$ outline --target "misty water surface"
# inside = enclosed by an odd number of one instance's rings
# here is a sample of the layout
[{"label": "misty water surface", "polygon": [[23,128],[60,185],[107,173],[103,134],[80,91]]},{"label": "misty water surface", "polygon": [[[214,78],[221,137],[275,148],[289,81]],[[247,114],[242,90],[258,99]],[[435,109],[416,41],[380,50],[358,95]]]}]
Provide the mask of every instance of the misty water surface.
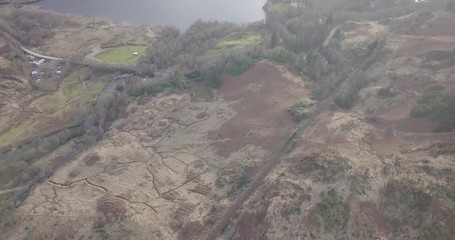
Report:
[{"label": "misty water surface", "polygon": [[184,29],[198,19],[209,20],[218,20],[239,23],[245,23],[257,21],[263,19],[264,15],[262,8],[266,0],[127,0],[45,0],[37,4],[43,8],[54,10],[60,12],[77,14],[89,17],[102,17],[114,20],[123,21],[137,25],[149,24],[156,25],[172,25]]}]

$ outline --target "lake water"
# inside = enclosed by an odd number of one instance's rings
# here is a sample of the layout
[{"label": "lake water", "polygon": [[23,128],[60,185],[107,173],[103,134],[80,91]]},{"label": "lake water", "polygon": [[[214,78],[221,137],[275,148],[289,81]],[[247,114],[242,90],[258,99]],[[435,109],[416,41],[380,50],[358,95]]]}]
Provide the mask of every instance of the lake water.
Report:
[{"label": "lake water", "polygon": [[265,17],[262,8],[267,0],[127,0],[45,0],[36,4],[45,9],[50,9],[59,12],[76,14],[88,17],[101,17],[114,20],[122,21],[136,25],[143,25],[147,24],[156,25],[170,25],[185,29],[192,23],[198,19],[227,21],[237,23],[247,23],[261,20]]}]

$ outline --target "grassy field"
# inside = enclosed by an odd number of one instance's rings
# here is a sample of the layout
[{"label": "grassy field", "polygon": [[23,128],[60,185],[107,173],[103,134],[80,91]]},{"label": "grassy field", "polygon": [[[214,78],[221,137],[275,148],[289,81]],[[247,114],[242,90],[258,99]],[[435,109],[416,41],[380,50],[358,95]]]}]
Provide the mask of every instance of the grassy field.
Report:
[{"label": "grassy field", "polygon": [[[107,63],[118,64],[125,64],[129,65],[137,63],[140,57],[144,55],[145,53],[146,47],[144,46],[121,46],[123,47],[118,47],[110,49],[107,50],[103,52],[96,56],[96,58],[102,61]],[[134,51],[135,52],[139,52],[137,56],[133,56]]]},{"label": "grassy field", "polygon": [[[330,11],[335,7],[340,5],[339,1],[333,0],[307,0],[304,5],[313,10],[311,11],[324,12]],[[282,0],[282,1],[271,4],[267,4],[265,8],[268,13],[282,13],[290,10],[294,8],[291,4],[289,0]],[[347,5],[345,4],[355,4],[355,2],[349,0],[341,4]]]},{"label": "grassy field", "polygon": [[222,55],[231,51],[241,49],[245,47],[252,46],[254,46],[260,44],[262,40],[261,33],[259,32],[249,32],[247,33],[239,34],[225,39],[219,42],[208,50],[205,55],[208,56],[217,56]]},{"label": "grassy field", "polygon": [[[5,147],[42,131],[41,126],[47,122],[51,118],[56,121],[56,126],[66,127],[74,124],[76,122],[67,121],[67,120],[58,122],[65,116],[70,116],[73,112],[80,113],[79,109],[84,108],[97,100],[96,98],[106,85],[107,81],[97,81],[89,80],[85,83],[87,90],[85,88],[81,79],[84,79],[87,73],[87,69],[80,69],[74,71],[62,81],[60,88],[55,92],[37,99],[31,104],[38,108],[43,113],[31,113],[23,120],[19,122],[8,131],[0,135],[0,147]],[[70,119],[78,120],[82,119],[83,116],[79,116]]]},{"label": "grassy field", "polygon": [[0,136],[0,148],[3,147],[7,146],[13,143],[24,136],[28,130],[32,129],[39,121],[39,117],[36,115],[32,115],[30,118],[25,121],[24,121],[17,125],[12,127],[11,129]]},{"label": "grassy field", "polygon": [[126,43],[129,44],[127,43],[134,45],[142,45],[146,46],[152,42],[151,39],[143,35],[142,36],[135,38],[131,39]]},{"label": "grassy field", "polygon": [[87,69],[79,69],[70,74],[69,76],[64,79],[58,91],[51,95],[45,96],[35,101],[35,105],[42,111],[54,117],[59,117],[74,110],[78,106],[85,106],[95,101],[97,96],[104,88],[107,82],[101,81],[85,80],[85,88],[83,81],[87,74]]}]

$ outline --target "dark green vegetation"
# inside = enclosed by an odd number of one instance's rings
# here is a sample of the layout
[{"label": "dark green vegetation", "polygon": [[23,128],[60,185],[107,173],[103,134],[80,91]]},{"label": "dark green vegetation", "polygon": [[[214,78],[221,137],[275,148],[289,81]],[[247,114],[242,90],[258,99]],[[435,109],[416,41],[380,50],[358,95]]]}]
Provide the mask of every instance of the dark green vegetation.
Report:
[{"label": "dark green vegetation", "polygon": [[[139,75],[155,76],[151,80],[138,77],[133,81],[125,80],[124,84],[116,86],[114,93],[98,99],[94,111],[77,128],[33,141],[1,155],[0,176],[0,185],[11,188],[24,182],[35,184],[42,182],[56,167],[73,159],[80,152],[90,147],[101,138],[118,115],[127,99],[126,92],[134,99],[174,92],[178,89],[189,89],[192,84],[217,89],[222,87],[222,75],[241,75],[262,58],[285,65],[294,72],[299,72],[312,88],[313,98],[323,101],[321,105],[334,101],[337,106],[346,109],[353,108],[359,99],[359,92],[374,81],[368,77],[368,70],[382,59],[384,52],[382,39],[347,53],[341,43],[344,29],[336,27],[348,20],[379,20],[385,23],[399,14],[395,10],[405,4],[386,1],[377,4],[388,5],[386,11],[380,13],[369,8],[368,1],[351,0],[339,1],[308,1],[312,3],[302,7],[307,1],[297,1],[297,6],[290,5],[290,1],[271,0],[266,8],[267,16],[266,22],[245,26],[237,26],[229,23],[197,21],[188,31],[182,34],[175,28],[164,28],[162,33],[148,49],[137,65]],[[375,184],[385,178],[392,177],[401,170],[396,166],[386,166],[371,175],[368,168],[351,169],[350,160],[339,156],[318,156],[306,166],[304,162],[296,167],[300,175],[307,176],[314,187],[323,188],[320,201],[312,207],[311,216],[317,220],[327,233],[345,233],[358,226],[354,221],[362,222],[356,211],[351,211],[351,205],[356,208],[359,198],[371,197],[373,175]],[[385,212],[387,229],[389,222],[397,239],[403,231],[418,231],[412,236],[418,236],[422,239],[451,239],[447,230],[451,223],[448,219],[453,216],[454,189],[448,186],[436,185],[426,188],[417,183],[392,180],[381,191],[381,212]],[[445,125],[452,125],[455,118],[452,104],[454,93],[434,88],[430,93],[426,93],[413,111],[413,116],[429,116],[439,120]],[[241,192],[249,186],[252,180],[245,169],[235,169],[240,171],[226,173],[216,180],[215,185],[232,200]],[[75,150],[54,159],[57,164],[46,169],[26,170],[38,156],[42,156],[71,139],[75,139]],[[304,216],[306,207],[302,199],[312,198],[293,191],[278,210],[278,215],[288,220]],[[26,27],[26,20],[14,16],[10,20],[18,26],[18,30],[10,29],[12,34],[30,34],[21,41],[34,46],[48,37],[49,32],[36,33]],[[312,104],[302,101],[291,107],[289,111],[297,122],[309,117],[313,112]],[[442,143],[433,147],[435,155],[454,154],[453,145]],[[92,229],[99,239],[109,239],[109,228],[96,223]],[[38,30],[47,26],[55,28],[55,20],[43,21],[41,16],[36,16],[37,20],[32,26]],[[378,91],[377,98],[390,98],[398,94],[387,86]],[[179,219],[166,226],[177,232],[187,224],[186,219]],[[336,34],[327,44],[321,44],[332,31]],[[299,136],[295,131],[291,139],[295,147]],[[12,212],[6,207],[2,213],[7,219]],[[217,219],[204,220],[205,225],[212,225]],[[7,228],[9,224],[0,218],[1,227]],[[366,229],[368,237],[373,238],[371,231]],[[442,199],[445,205],[437,210]],[[444,58],[451,58],[450,54],[442,54]],[[434,169],[421,167],[427,172]],[[120,57],[128,57],[126,52]],[[356,164],[364,159],[356,159]]]},{"label": "dark green vegetation", "polygon": [[384,209],[388,217],[395,237],[401,237],[407,227],[410,227],[418,230],[419,239],[453,239],[453,236],[448,232],[446,224],[450,224],[450,218],[454,217],[455,213],[451,210],[447,213],[442,213],[441,198],[454,204],[455,200],[455,189],[446,186],[436,185],[432,188],[427,188],[423,187],[417,182],[409,180],[391,180],[381,189],[381,205]]},{"label": "dark green vegetation", "polygon": [[251,180],[247,173],[245,169],[241,169],[236,172],[236,173],[226,176],[218,176],[215,182],[216,187],[221,189],[227,187],[227,192],[228,196],[234,196],[240,192],[246,187],[249,185]]},{"label": "dark green vegetation", "polygon": [[347,172],[349,168],[349,160],[345,158],[337,156],[328,156],[323,160],[319,162],[319,166],[314,175],[316,180],[319,181],[326,183],[334,183],[338,181],[344,177]]},{"label": "dark green vegetation", "polygon": [[298,201],[294,201],[296,202],[288,203],[284,204],[282,209],[281,210],[281,216],[289,220],[290,216],[291,215],[295,214],[299,214],[301,213],[300,202]]},{"label": "dark green vegetation", "polygon": [[108,240],[110,237],[108,233],[106,231],[104,227],[105,226],[101,226],[103,225],[99,223],[95,223],[93,226],[94,231],[98,234],[99,239],[104,240]]},{"label": "dark green vegetation", "polygon": [[249,57],[245,57],[243,58],[233,59],[227,62],[227,70],[230,74],[235,75],[240,75],[254,65],[254,60]]},{"label": "dark green vegetation", "polygon": [[314,106],[313,108],[314,103],[301,100],[290,108],[288,110],[291,115],[292,116],[294,121],[299,122],[311,116],[314,112]]},{"label": "dark green vegetation", "polygon": [[455,156],[455,141],[453,140],[450,140],[442,142],[432,144],[431,148],[431,152],[434,157],[438,157],[440,155],[448,155]]},{"label": "dark green vegetation", "polygon": [[51,13],[43,11],[35,11],[28,9],[21,9],[14,11],[9,15],[3,18],[0,22],[0,28],[5,31],[23,44],[29,46],[38,46],[55,33],[54,29],[59,26],[63,25],[70,26],[76,24],[71,21],[71,17],[60,14]]},{"label": "dark green vegetation", "polygon": [[230,188],[228,191],[228,195],[231,196],[236,194],[243,190],[246,186],[247,187],[251,180],[250,178],[244,170],[243,170],[238,173],[234,174],[230,179],[229,182]]},{"label": "dark green vegetation", "polygon": [[352,174],[349,178],[349,188],[352,193],[357,194],[366,194],[367,191],[371,189],[369,169],[365,169],[362,173]]},{"label": "dark green vegetation", "polygon": [[411,116],[416,117],[430,117],[435,119],[440,122],[441,126],[434,131],[452,131],[455,127],[455,90],[444,91],[439,89],[429,89],[422,95],[418,101],[416,107],[415,105],[411,111]]},{"label": "dark green vegetation", "polygon": [[351,210],[350,206],[342,199],[334,189],[330,189],[327,193],[322,199],[322,201],[318,203],[312,211],[312,215],[319,218],[322,222],[325,229],[331,231],[338,229],[343,229],[347,223],[349,219]]}]

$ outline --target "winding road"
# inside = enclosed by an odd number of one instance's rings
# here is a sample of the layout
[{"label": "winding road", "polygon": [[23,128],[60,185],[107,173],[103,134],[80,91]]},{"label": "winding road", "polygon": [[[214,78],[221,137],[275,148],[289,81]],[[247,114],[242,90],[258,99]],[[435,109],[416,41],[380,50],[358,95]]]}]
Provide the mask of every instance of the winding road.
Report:
[{"label": "winding road", "polygon": [[99,49],[95,49],[92,53],[85,57],[84,60],[78,61],[79,60],[61,58],[52,56],[49,56],[37,53],[21,45],[20,49],[26,53],[36,57],[39,58],[50,60],[59,61],[68,61],[73,63],[78,64],[95,67],[102,67],[117,70],[136,71],[136,69],[135,65],[128,66],[124,65],[114,64],[104,63],[101,61],[97,60],[94,56],[100,52],[100,50]]},{"label": "winding road", "polygon": [[43,59],[59,61],[64,61],[64,59],[62,58],[55,57],[44,55],[34,52],[29,49],[26,48],[22,46],[21,45],[20,49],[25,52],[38,58],[43,58]]}]

